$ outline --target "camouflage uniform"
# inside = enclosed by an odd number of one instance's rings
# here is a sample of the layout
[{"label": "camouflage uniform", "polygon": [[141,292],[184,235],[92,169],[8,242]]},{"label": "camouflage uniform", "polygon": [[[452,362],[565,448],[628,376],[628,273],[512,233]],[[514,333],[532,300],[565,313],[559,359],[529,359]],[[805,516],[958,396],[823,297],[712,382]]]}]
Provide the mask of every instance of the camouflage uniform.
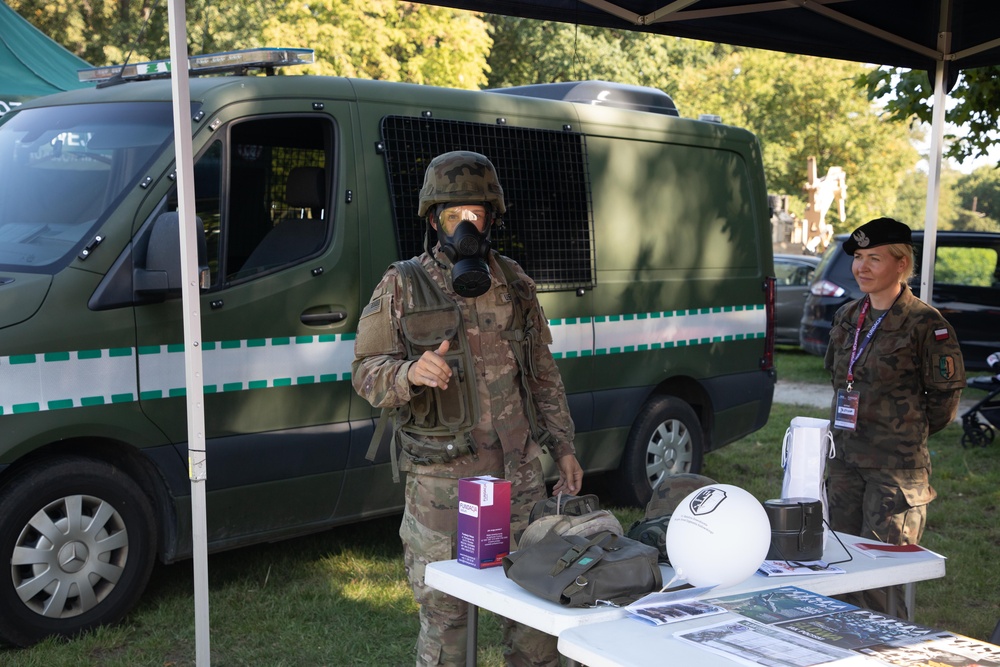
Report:
[{"label": "camouflage uniform", "polygon": [[[926,506],[936,495],[930,484],[931,463],[927,443],[928,436],[944,428],[956,415],[961,390],[965,385],[964,365],[955,332],[937,310],[916,298],[907,286],[885,316],[869,344],[854,365],[854,390],[860,393],[856,431],[833,429],[837,458],[829,463],[827,485],[832,529],[893,544],[918,544],[926,521]],[[835,315],[825,362],[826,369],[831,372],[834,390],[845,389],[857,322],[864,298],[845,305]],[[864,600],[850,601],[885,612],[885,592],[870,591]],[[860,344],[877,316],[869,311],[858,339]]]},{"label": "camouflage uniform", "polygon": [[[527,525],[531,506],[546,495],[540,459],[541,447],[533,440],[522,397],[520,371],[509,342],[499,335],[511,326],[514,300],[496,256],[490,257],[491,288],[478,298],[461,298],[452,290],[449,279],[450,261],[435,248],[434,256],[423,253],[419,259],[432,278],[461,309],[468,345],[476,362],[475,376],[480,418],[470,434],[477,452],[445,463],[417,464],[404,450],[399,467],[407,472],[405,512],[400,530],[408,576],[420,609],[421,630],[417,648],[417,665],[465,665],[467,604],[424,585],[424,570],[428,562],[456,558],[457,479],[486,473],[512,480],[512,551]],[[409,403],[416,389],[406,379],[412,361],[406,361],[400,323],[405,308],[414,308],[413,294],[403,294],[403,283],[395,267],[388,270],[376,289],[359,325],[352,381],[357,392],[375,407],[397,407]],[[548,444],[555,459],[574,453],[574,431],[561,378],[548,347],[552,338],[540,306],[535,310],[541,345],[534,345],[531,362],[535,377],[527,378],[540,423],[552,436]],[[508,665],[559,665],[555,638],[507,621],[504,632]],[[515,262],[505,259],[528,288],[534,301],[534,284]]]}]

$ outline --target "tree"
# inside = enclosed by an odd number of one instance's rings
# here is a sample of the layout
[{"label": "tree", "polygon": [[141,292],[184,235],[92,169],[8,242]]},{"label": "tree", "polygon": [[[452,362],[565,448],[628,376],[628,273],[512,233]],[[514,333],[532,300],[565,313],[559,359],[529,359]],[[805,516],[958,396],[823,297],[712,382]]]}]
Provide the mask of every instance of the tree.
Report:
[{"label": "tree", "polygon": [[730,52],[731,46],[642,33],[494,15],[486,17],[490,24],[494,43],[489,58],[489,87],[503,87],[532,84],[589,80],[603,80],[657,88],[671,95],[677,84],[676,73],[688,67],[700,67]]},{"label": "tree", "polygon": [[974,219],[981,221],[973,228],[995,231],[1000,231],[1000,173],[997,169],[989,167],[981,167],[968,174],[963,175],[957,180],[956,187],[963,209],[967,210]]},{"label": "tree", "polygon": [[[486,59],[491,43],[487,25],[478,14],[415,3],[392,0],[315,0],[310,2],[269,0],[188,0],[186,6],[189,53],[198,54],[266,46],[304,47],[316,50],[316,64],[296,71],[474,88],[486,84]],[[10,0],[11,7],[56,41],[94,65],[123,63],[134,45],[131,63],[170,57],[166,4],[149,0],[140,5],[123,0],[94,0],[85,4],[63,0]],[[145,22],[142,38],[136,40]]]},{"label": "tree", "polygon": [[906,173],[914,167],[919,157],[904,126],[880,119],[869,100],[852,84],[864,69],[861,64],[742,48],[711,66],[685,70],[677,98],[687,114],[718,113],[727,124],[746,127],[760,139],[769,191],[776,193],[799,194],[806,179],[807,157],[815,156],[821,173],[831,166],[843,166],[848,177],[847,222],[841,225],[837,219],[826,220],[843,232],[894,208],[896,191]]},{"label": "tree", "polygon": [[[947,148],[944,155],[961,162],[968,158],[984,156],[990,148],[1000,142],[995,132],[1000,124],[1000,66],[985,67],[963,70],[955,86],[949,93],[953,104],[945,113],[946,122],[966,129],[967,133],[961,136],[950,134],[946,136]],[[909,123],[918,122],[931,123],[933,110],[931,104],[933,92],[927,72],[884,67],[868,71],[857,78],[856,85],[865,90],[869,99],[883,103],[887,116],[894,120]]]},{"label": "tree", "polygon": [[478,14],[409,2],[386,0],[314,0],[309,2],[291,2],[277,10],[265,24],[263,32],[268,43],[315,48],[317,64],[311,68],[312,73],[347,76],[475,89],[486,84],[487,58],[491,43],[487,25]]}]

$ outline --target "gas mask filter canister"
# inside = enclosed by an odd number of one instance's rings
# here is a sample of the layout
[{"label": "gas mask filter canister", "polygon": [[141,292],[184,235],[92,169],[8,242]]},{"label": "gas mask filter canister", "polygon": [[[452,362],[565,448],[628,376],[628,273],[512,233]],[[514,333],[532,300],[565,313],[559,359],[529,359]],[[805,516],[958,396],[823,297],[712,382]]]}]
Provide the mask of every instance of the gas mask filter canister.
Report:
[{"label": "gas mask filter canister", "polygon": [[475,224],[468,219],[463,219],[456,227],[452,235],[442,234],[442,250],[451,261],[453,265],[451,272],[452,286],[455,292],[464,298],[474,298],[485,294],[491,284],[491,277],[486,259],[491,247],[488,227],[486,233],[480,233]]}]

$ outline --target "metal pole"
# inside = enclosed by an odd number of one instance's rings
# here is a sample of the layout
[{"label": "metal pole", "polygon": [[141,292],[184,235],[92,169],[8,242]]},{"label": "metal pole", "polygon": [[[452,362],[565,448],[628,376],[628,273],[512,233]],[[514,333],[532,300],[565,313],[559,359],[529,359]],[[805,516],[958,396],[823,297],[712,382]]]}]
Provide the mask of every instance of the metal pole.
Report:
[{"label": "metal pole", "polygon": [[196,664],[200,667],[210,666],[210,635],[208,589],[206,507],[205,485],[207,474],[201,335],[198,257],[194,186],[191,112],[186,35],[185,0],[169,0],[168,11],[175,150],[175,164],[177,177],[179,229],[181,255],[185,374],[187,407],[188,459],[191,496],[196,640]]},{"label": "metal pole", "polygon": [[938,208],[940,189],[945,108],[945,100],[946,96],[944,74],[945,66],[943,62],[938,62],[935,73],[935,77],[930,152],[928,159],[928,180],[925,213],[924,236],[921,263],[920,298],[928,304],[933,304],[934,261],[936,254],[936,240]]}]

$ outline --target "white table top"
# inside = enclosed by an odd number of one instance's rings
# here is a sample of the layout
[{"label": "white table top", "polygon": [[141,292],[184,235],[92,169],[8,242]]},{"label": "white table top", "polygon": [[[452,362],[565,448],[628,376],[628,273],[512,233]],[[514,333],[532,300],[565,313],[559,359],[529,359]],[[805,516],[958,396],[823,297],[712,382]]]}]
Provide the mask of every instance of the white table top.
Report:
[{"label": "white table top", "polygon": [[[426,569],[425,581],[428,585],[482,608],[556,636],[574,627],[622,619],[627,613],[622,609],[613,607],[585,608],[569,608],[541,599],[507,579],[501,566],[481,570],[449,560],[432,563]],[[708,596],[721,596],[792,585],[827,596],[942,577],[945,573],[945,560],[940,558],[914,560],[885,558],[873,559],[850,550],[853,561],[839,564],[846,574],[782,577],[766,577],[756,573],[740,584],[724,589],[711,591]],[[831,537],[824,554],[826,561],[837,561],[847,557],[842,547]],[[674,575],[672,568],[661,566],[664,584]],[[840,535],[844,541],[865,541],[855,536]],[[645,624],[629,619],[624,619],[642,628]]]}]

